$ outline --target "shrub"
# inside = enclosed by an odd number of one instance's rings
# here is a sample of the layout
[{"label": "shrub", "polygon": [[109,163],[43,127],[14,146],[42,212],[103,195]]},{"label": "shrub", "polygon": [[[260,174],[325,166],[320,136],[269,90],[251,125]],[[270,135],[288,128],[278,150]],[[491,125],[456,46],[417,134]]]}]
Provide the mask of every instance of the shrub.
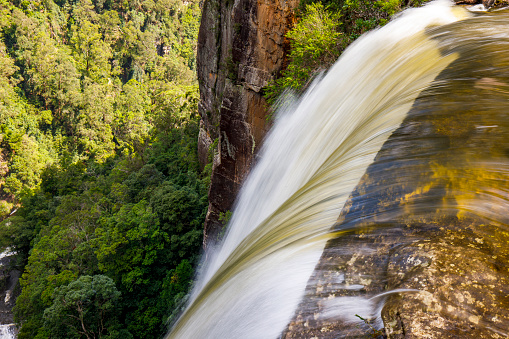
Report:
[{"label": "shrub", "polygon": [[321,3],[308,4],[302,18],[285,36],[291,40],[291,51],[289,55],[289,63],[287,68],[281,73],[281,77],[269,84],[266,89],[266,97],[272,105],[285,88],[289,88],[298,91],[304,89],[312,78],[322,70],[327,68],[339,57],[342,34],[338,29],[341,24],[339,20],[340,15],[326,11],[324,7]]}]

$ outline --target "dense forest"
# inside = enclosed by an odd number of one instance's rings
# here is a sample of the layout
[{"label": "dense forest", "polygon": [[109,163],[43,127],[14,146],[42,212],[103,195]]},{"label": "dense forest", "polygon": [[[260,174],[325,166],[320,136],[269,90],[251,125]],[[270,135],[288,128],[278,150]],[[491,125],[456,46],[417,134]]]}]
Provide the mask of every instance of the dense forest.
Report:
[{"label": "dense forest", "polygon": [[[14,312],[20,338],[158,338],[167,331],[167,326],[178,313],[192,282],[202,245],[202,225],[206,213],[211,164],[200,169],[197,153],[197,138],[199,129],[196,49],[201,3],[197,0],[41,0],[0,0],[0,246],[18,251],[18,268],[24,271],[20,284],[21,289]],[[332,64],[344,48],[362,33],[381,24],[406,5],[399,1],[348,0],[344,1],[301,1],[296,23],[287,36],[291,41],[287,68],[263,90],[271,105],[286,88],[302,91],[314,76]]]},{"label": "dense forest", "polygon": [[74,0],[13,1],[1,0],[0,6],[0,208],[2,245],[15,249],[19,255],[19,265],[24,271],[20,284],[22,289],[15,308],[15,320],[20,326],[19,338],[156,338],[166,332],[167,325],[188,289],[202,242],[202,224],[206,211],[209,174],[199,167],[196,151],[198,129],[196,65],[196,42],[200,17],[199,1],[166,0],[162,1]]}]

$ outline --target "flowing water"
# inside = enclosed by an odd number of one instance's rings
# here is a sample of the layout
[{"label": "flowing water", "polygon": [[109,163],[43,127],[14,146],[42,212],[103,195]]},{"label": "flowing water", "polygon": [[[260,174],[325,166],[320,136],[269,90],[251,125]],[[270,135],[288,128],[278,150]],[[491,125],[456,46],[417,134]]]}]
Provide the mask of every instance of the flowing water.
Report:
[{"label": "flowing water", "polygon": [[3,324],[5,325],[0,325],[0,339],[15,339],[16,337],[16,325],[14,324]]},{"label": "flowing water", "polygon": [[3,252],[0,253],[0,279],[1,283],[0,298],[0,339],[13,339],[17,337],[17,330],[16,326],[13,322],[13,317],[12,310],[15,300],[15,290],[21,272],[11,268],[10,263],[17,254],[7,247]]},{"label": "flowing water", "polygon": [[[243,187],[223,241],[208,254],[184,312],[167,338],[249,338],[362,336],[373,328],[397,333],[404,327],[417,336],[426,334],[426,328],[440,328],[446,333],[464,328],[504,336],[509,323],[506,244],[509,237],[507,226],[509,146],[509,15],[505,11],[476,15],[444,2],[434,2],[422,8],[407,11],[393,22],[358,39],[323,77],[317,80],[301,98],[281,111],[266,141],[258,162]],[[426,314],[417,316],[430,323],[408,325],[420,310]],[[485,286],[491,291],[478,298],[478,291]],[[461,259],[463,254],[470,256],[470,268]]]}]

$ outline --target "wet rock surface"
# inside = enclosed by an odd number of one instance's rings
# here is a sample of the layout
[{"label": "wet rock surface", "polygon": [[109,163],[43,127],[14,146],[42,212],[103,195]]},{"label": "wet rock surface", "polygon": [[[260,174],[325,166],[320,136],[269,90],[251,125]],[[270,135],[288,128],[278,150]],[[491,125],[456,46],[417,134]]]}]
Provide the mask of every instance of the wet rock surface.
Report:
[{"label": "wet rock surface", "polygon": [[12,310],[15,305],[16,298],[19,294],[19,279],[21,275],[21,272],[15,268],[16,260],[16,255],[7,249],[7,250],[0,254],[0,328],[0,335],[4,335],[7,339],[16,333],[14,323],[14,319]]},{"label": "wet rock surface", "polygon": [[434,338],[454,337],[459,338],[505,338],[509,319],[509,276],[507,272],[507,256],[498,252],[482,238],[458,230],[446,232],[439,241],[420,241],[410,245],[405,248],[409,255],[406,262],[424,255],[430,258],[428,266],[415,272],[402,270],[396,265],[389,264],[387,272],[389,277],[398,277],[391,283],[390,278],[388,287],[395,286],[399,288],[417,289],[420,293],[402,294],[389,297],[382,311],[382,316],[388,336],[394,338],[410,337],[419,338],[427,337]]},{"label": "wet rock surface", "polygon": [[457,34],[447,41],[441,41],[443,31],[430,32],[439,43],[444,54],[458,53],[459,58],[441,73],[430,88],[422,92],[406,119],[387,141],[350,197],[333,229],[338,237],[329,241],[313,275],[310,279],[303,299],[294,317],[282,334],[282,338],[363,338],[378,337],[401,338],[507,338],[509,325],[509,221],[507,214],[509,203],[509,126],[507,119],[509,96],[509,79],[506,71],[509,64],[509,55],[506,51],[506,40],[491,39],[490,35],[507,30],[508,12],[490,14],[498,23],[488,27],[481,17],[442,29]]}]

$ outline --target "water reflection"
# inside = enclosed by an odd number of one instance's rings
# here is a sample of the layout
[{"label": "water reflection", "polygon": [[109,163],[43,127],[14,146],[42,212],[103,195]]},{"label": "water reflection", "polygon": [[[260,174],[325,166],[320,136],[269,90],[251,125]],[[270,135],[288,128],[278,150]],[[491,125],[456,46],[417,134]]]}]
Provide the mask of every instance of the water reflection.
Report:
[{"label": "water reflection", "polygon": [[[458,53],[459,57],[437,77],[431,86],[421,93],[405,120],[386,142],[352,194],[333,229],[339,236],[328,243],[306,290],[306,295],[292,321],[283,334],[285,338],[310,337],[329,338],[366,336],[372,326],[379,329],[385,327],[387,335],[434,338],[456,337],[493,338],[509,335],[509,219],[509,32],[509,12],[499,11],[428,30],[428,34],[438,42],[444,55]],[[370,320],[369,325],[355,315]]]}]

